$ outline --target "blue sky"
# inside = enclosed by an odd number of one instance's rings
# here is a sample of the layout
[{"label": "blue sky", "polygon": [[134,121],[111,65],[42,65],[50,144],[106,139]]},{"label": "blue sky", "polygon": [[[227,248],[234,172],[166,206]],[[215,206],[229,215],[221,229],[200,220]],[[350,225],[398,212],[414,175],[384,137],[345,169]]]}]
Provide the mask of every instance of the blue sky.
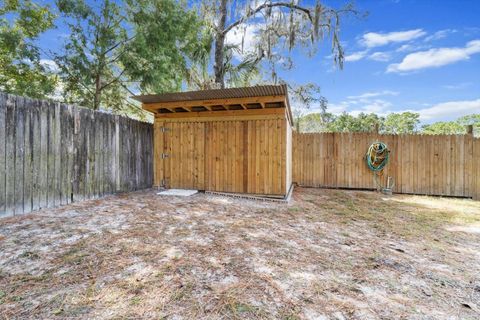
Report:
[{"label": "blue sky", "polygon": [[[363,111],[383,114],[408,110],[419,112],[423,123],[454,119],[465,114],[480,113],[480,1],[476,0],[369,0],[356,2],[357,9],[370,13],[365,19],[352,18],[344,21],[342,28],[342,39],[346,52],[345,66],[342,71],[334,69],[328,55],[328,47],[324,46],[324,52],[312,60],[300,55],[295,55],[296,70],[281,73],[282,77],[289,81],[302,82],[316,82],[321,86],[323,95],[329,100],[329,111],[336,113],[346,111],[355,114]],[[338,6],[343,2],[329,1],[331,6]]]},{"label": "blue sky", "polygon": [[[346,59],[343,71],[336,69],[331,60],[329,43],[322,44],[319,53],[312,59],[296,51],[291,54],[296,67],[290,71],[279,70],[280,77],[286,80],[300,84],[310,82],[317,83],[322,89],[322,93],[329,101],[328,111],[335,113],[348,112],[354,114],[361,112],[373,112],[383,115],[393,112],[415,111],[420,113],[422,122],[429,123],[436,121],[451,120],[467,114],[480,113],[480,0],[356,0],[356,8],[360,11],[369,13],[366,18],[348,18],[342,22],[341,39],[346,52]],[[58,50],[68,32],[60,23],[57,29],[49,31],[41,37],[41,46],[53,51]],[[337,8],[341,7],[346,1],[327,0],[327,5]],[[255,40],[254,27],[246,35],[246,42]],[[47,4],[52,1],[40,1]]]}]

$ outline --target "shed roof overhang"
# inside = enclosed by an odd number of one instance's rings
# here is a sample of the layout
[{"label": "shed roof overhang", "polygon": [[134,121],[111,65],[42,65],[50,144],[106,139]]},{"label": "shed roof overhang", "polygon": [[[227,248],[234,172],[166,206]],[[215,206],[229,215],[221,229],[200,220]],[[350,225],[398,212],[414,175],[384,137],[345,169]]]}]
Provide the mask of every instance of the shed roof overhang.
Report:
[{"label": "shed roof overhang", "polygon": [[291,124],[292,122],[292,117],[289,103],[287,85],[267,85],[259,86],[238,88],[218,89],[184,92],[170,93],[154,95],[146,95],[134,96],[133,99],[142,102],[143,109],[148,111],[154,113],[156,118],[190,118],[197,117],[202,118],[206,117],[231,116],[246,116],[250,115],[260,117],[263,115],[279,114],[283,112]]}]

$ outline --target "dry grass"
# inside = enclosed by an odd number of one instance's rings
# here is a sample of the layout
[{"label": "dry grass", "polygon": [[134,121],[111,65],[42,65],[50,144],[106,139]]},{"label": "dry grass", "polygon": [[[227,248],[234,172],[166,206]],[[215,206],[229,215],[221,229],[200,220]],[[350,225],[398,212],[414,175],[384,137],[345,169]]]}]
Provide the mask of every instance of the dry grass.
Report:
[{"label": "dry grass", "polygon": [[0,228],[0,318],[11,319],[35,318],[52,319],[78,318],[117,319],[383,319],[478,319],[480,315],[480,203],[466,200],[394,195],[390,197],[368,192],[310,189],[297,189],[291,204],[287,205],[199,195],[187,198],[162,198],[151,191],[131,193],[39,212],[27,216],[2,220]]}]

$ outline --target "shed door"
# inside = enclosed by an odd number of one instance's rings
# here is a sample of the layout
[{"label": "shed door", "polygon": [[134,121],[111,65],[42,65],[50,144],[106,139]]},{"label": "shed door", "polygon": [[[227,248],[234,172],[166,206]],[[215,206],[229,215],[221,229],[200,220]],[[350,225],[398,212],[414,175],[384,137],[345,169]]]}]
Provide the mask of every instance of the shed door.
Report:
[{"label": "shed door", "polygon": [[190,189],[205,190],[205,175],[204,171],[205,155],[205,123],[197,122],[170,122],[164,124],[165,128],[164,133],[164,155],[162,158],[164,173],[164,183],[167,188],[173,188]]}]

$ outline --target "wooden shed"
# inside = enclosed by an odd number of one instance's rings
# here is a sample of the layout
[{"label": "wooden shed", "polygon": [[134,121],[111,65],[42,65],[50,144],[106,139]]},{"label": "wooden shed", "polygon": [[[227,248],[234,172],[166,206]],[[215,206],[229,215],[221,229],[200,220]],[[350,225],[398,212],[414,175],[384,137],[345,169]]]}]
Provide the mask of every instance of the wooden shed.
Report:
[{"label": "wooden shed", "polygon": [[179,188],[232,193],[239,193],[273,197],[286,197],[290,190],[292,183],[292,118],[286,85],[269,85],[251,87],[209,90],[137,96],[133,97],[142,103],[143,108],[155,114],[154,133],[154,185],[169,188]]}]

